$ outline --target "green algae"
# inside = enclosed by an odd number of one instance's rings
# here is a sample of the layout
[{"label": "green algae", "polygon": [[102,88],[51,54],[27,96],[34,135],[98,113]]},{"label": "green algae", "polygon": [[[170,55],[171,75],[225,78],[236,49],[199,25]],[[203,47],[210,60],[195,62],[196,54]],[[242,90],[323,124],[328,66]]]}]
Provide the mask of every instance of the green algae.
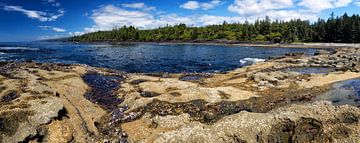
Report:
[{"label": "green algae", "polygon": [[29,116],[33,116],[34,115],[34,111],[24,110],[19,110],[15,111],[7,111],[0,113],[0,133],[1,135],[12,136],[15,134],[19,127],[21,123],[29,121],[28,120]]}]

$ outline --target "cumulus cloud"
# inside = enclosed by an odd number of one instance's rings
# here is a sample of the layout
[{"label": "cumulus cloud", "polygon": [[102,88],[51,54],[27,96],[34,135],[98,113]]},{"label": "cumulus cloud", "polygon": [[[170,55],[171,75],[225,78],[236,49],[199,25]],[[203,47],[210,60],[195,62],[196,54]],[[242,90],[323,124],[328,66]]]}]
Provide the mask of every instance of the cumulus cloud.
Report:
[{"label": "cumulus cloud", "polygon": [[3,8],[3,10],[8,11],[20,12],[27,16],[28,17],[34,19],[36,19],[42,22],[49,21],[54,21],[63,16],[65,12],[64,10],[60,9],[56,12],[58,13],[50,13],[41,11],[31,10],[24,9],[23,7],[19,6],[15,6],[5,5]]},{"label": "cumulus cloud", "polygon": [[219,0],[213,0],[209,2],[203,2],[203,3],[196,1],[188,1],[185,3],[181,5],[180,6],[180,7],[185,9],[194,10],[199,9],[199,8],[203,10],[207,10],[212,9],[221,4],[221,1]]},{"label": "cumulus cloud", "polygon": [[258,1],[250,0],[235,0],[233,5],[232,3],[228,8],[229,11],[238,13],[239,14],[245,16],[250,16],[252,15],[264,13],[271,10],[277,10],[287,8],[293,6],[293,4],[292,0],[256,0]]},{"label": "cumulus cloud", "polygon": [[38,26],[43,30],[52,30],[56,32],[66,32],[66,30],[62,28],[55,27],[49,26]]},{"label": "cumulus cloud", "polygon": [[149,11],[156,10],[156,7],[151,6],[147,6],[145,3],[141,2],[139,3],[126,3],[122,4],[122,7],[128,8],[139,9],[146,11]]},{"label": "cumulus cloud", "polygon": [[351,2],[352,4],[352,0],[315,0],[317,1],[311,0],[302,0],[298,5],[306,8],[312,12],[320,12],[327,9],[342,7],[349,5]]},{"label": "cumulus cloud", "polygon": [[255,0],[234,0],[234,3],[229,6],[228,9],[231,12],[237,13],[241,16],[245,17],[249,19],[263,18],[268,15],[271,19],[287,20],[296,18],[313,20],[318,18],[321,11],[328,9],[343,7],[349,5],[353,0]]},{"label": "cumulus cloud", "polygon": [[[319,17],[320,12],[326,9],[346,6],[353,1],[351,0],[319,0],[320,2],[309,0],[235,0],[228,8],[228,10],[238,14],[237,16],[224,16],[204,14],[196,14],[184,16],[171,13],[163,13],[153,14],[153,12],[143,10],[147,7],[145,3],[138,3],[122,4],[121,6],[107,5],[103,6],[98,9],[94,10],[89,14],[95,25],[84,29],[85,32],[91,32],[105,30],[110,30],[114,28],[118,28],[124,26],[129,26],[131,25],[141,29],[150,29],[183,23],[189,26],[204,26],[217,24],[221,24],[225,21],[229,23],[237,23],[247,21],[253,22],[257,19],[262,19],[268,16],[272,19],[284,20],[287,21],[292,19],[315,20]],[[214,6],[223,3],[217,0],[207,2],[189,1],[181,5],[180,7],[188,9],[210,9],[216,7]]]},{"label": "cumulus cloud", "polygon": [[90,17],[95,24],[91,27],[86,27],[84,32],[91,32],[105,30],[110,30],[117,27],[127,26],[131,25],[141,29],[150,29],[159,27],[163,27],[167,25],[174,25],[182,23],[191,26],[204,26],[212,24],[221,24],[225,21],[232,23],[244,21],[245,20],[238,17],[215,16],[207,15],[198,15],[184,16],[180,16],[176,14],[163,14],[155,17],[151,13],[138,10],[128,10],[112,5],[107,5],[100,8],[101,9],[94,10]]},{"label": "cumulus cloud", "polygon": [[222,24],[225,20],[228,23],[235,23],[244,22],[245,19],[240,17],[236,17],[222,16],[207,15],[203,15],[198,18],[198,19],[201,24],[200,26],[213,25],[218,24]]},{"label": "cumulus cloud", "polygon": [[203,10],[205,10],[212,9],[221,4],[221,1],[219,0],[212,0],[211,2],[205,3],[201,3],[200,5]]},{"label": "cumulus cloud", "polygon": [[200,6],[199,2],[195,1],[189,1],[179,6],[181,7],[181,8],[193,10],[198,9]]},{"label": "cumulus cloud", "polygon": [[95,24],[93,27],[87,28],[86,27],[86,31],[111,30],[109,29],[126,25],[132,25],[141,28],[145,28],[150,26],[153,25],[154,19],[152,15],[148,13],[141,11],[133,11],[127,10],[117,7],[113,5],[106,5],[108,6],[104,6],[97,10],[94,10],[92,16],[91,14],[91,19],[93,20]]}]

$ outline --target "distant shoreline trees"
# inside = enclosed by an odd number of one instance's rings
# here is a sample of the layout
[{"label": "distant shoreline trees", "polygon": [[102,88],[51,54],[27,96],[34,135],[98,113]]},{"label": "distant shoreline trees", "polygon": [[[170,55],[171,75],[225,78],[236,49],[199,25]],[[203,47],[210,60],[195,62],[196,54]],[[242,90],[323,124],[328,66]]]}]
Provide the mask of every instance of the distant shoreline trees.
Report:
[{"label": "distant shoreline trees", "polygon": [[184,24],[180,24],[172,26],[168,26],[149,30],[140,30],[132,26],[126,26],[108,31],[100,31],[72,37],[69,41],[78,42],[159,42],[182,41],[207,41],[222,40],[231,41],[254,42],[288,43],[297,42],[323,42],[346,43],[360,43],[360,16],[356,15],[348,16],[346,13],[342,16],[335,17],[333,13],[328,20],[320,19],[312,23],[307,20],[296,19],[288,21],[278,21],[280,20],[271,21],[268,16],[262,20],[257,20],[253,23],[248,22],[231,24],[225,22],[220,25],[213,25],[202,27],[188,27]]}]

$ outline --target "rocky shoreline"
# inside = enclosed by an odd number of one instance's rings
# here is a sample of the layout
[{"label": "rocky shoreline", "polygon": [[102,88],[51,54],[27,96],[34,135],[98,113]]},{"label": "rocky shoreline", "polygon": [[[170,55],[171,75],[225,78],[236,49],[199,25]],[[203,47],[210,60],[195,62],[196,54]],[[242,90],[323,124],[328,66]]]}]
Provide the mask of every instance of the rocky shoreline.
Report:
[{"label": "rocky shoreline", "polygon": [[[139,42],[130,41],[118,42],[110,42],[112,41],[104,42],[105,41],[97,42],[72,42],[70,43],[75,43],[96,44],[108,44],[113,45],[144,44],[151,44],[170,45],[221,45],[232,46],[253,47],[274,48],[316,48],[320,49],[327,48],[325,49],[342,48],[360,48],[360,44],[350,43],[282,43],[260,42],[251,42],[237,41],[219,40],[216,40],[212,41],[169,41]],[[71,42],[69,41],[59,41],[62,42]]]},{"label": "rocky shoreline", "polygon": [[[105,69],[91,67],[84,65],[68,65],[44,63],[25,62],[21,63],[7,62],[0,63],[0,142],[153,142],[285,142],[360,142],[360,106],[341,105],[337,106],[333,105],[331,101],[316,101],[316,97],[331,89],[333,84],[337,82],[351,79],[360,78],[360,49],[352,48],[330,48],[326,50],[320,50],[313,55],[309,56],[302,53],[292,53],[279,57],[273,57],[264,62],[223,73],[189,73],[179,74],[157,73],[127,73]],[[360,99],[356,98],[354,102],[359,103]]]}]

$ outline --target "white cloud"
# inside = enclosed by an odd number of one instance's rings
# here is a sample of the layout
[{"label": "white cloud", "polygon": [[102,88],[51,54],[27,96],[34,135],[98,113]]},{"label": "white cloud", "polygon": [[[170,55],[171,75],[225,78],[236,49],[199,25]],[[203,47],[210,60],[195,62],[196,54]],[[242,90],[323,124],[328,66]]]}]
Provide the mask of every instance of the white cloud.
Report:
[{"label": "white cloud", "polygon": [[165,15],[161,15],[159,19],[155,20],[155,22],[156,26],[152,28],[167,26],[165,25],[172,25],[181,24],[179,23],[185,24],[189,26],[197,26],[198,23],[197,22],[195,19],[195,17],[191,16],[184,17],[176,15],[177,14],[169,14]]},{"label": "white cloud", "polygon": [[212,9],[221,4],[221,1],[219,0],[212,0],[211,2],[207,3],[201,3],[200,5],[203,10],[205,10]]},{"label": "white cloud", "polygon": [[66,30],[62,28],[53,27],[53,30],[57,32],[66,32]]},{"label": "white cloud", "polygon": [[252,20],[260,18],[263,18],[268,15],[271,19],[288,20],[296,18],[303,19],[313,20],[317,19],[322,11],[328,9],[343,7],[349,5],[353,0],[234,0],[234,3],[229,6],[228,9],[231,12],[237,13],[241,16],[246,18]]},{"label": "white cloud", "polygon": [[315,12],[319,12],[325,9],[328,9],[333,7],[332,3],[330,1],[326,0],[315,0],[317,1],[309,0],[304,0],[299,3],[299,6],[302,6],[307,8],[311,11]]},{"label": "white cloud", "polygon": [[43,30],[52,30],[56,32],[66,32],[66,30],[62,28],[55,27],[49,26],[38,26]]},{"label": "white cloud", "polygon": [[337,7],[343,7],[348,5],[353,2],[351,1],[353,0],[338,0],[334,2],[334,6]]},{"label": "white cloud", "polygon": [[250,16],[258,14],[264,13],[271,10],[277,10],[291,7],[295,4],[291,1],[293,0],[255,0],[235,0],[233,5],[232,3],[228,8],[229,11],[237,13],[243,16]]},{"label": "white cloud", "polygon": [[206,26],[210,25],[221,24],[225,21],[229,23],[235,23],[244,22],[245,20],[244,18],[238,17],[225,16],[205,15],[197,15],[185,16],[181,16],[174,14],[169,14],[165,15],[161,15],[154,23],[156,26],[152,28],[167,26],[165,25],[172,25],[181,24],[179,23],[185,24],[188,26],[197,26],[195,27],[202,26]]},{"label": "white cloud", "polygon": [[351,0],[315,0],[302,0],[298,5],[306,8],[312,12],[313,12],[317,13],[327,9],[337,8],[339,7],[343,7],[348,5],[353,1]]},{"label": "white cloud", "polygon": [[212,25],[218,24],[222,24],[225,20],[228,23],[235,23],[244,22],[245,20],[244,18],[238,17],[221,16],[205,15],[199,17],[199,21],[201,24],[201,26]]},{"label": "white cloud", "polygon": [[[324,0],[319,0],[323,2],[322,6],[317,6],[316,1],[301,0],[235,0],[228,8],[229,11],[240,14],[237,16],[220,16],[205,14],[198,14],[183,16],[177,14],[155,13],[143,10],[147,5],[143,3],[136,3],[125,5],[124,4],[120,7],[112,5],[105,5],[96,10],[94,10],[90,16],[94,23],[93,26],[84,28],[85,32],[92,32],[102,30],[110,30],[114,28],[131,25],[141,29],[150,29],[183,23],[189,26],[204,26],[217,24],[221,24],[225,21],[228,23],[237,23],[247,21],[253,22],[257,19],[262,19],[268,16],[273,20],[275,19],[288,21],[292,19],[315,20],[319,17],[319,11],[312,10],[307,4],[312,4],[312,6],[322,10],[327,8],[342,7],[348,5],[349,0],[326,0],[331,1],[329,6]],[[189,9],[210,9],[214,7],[195,1],[190,1],[180,6]],[[216,2],[213,0],[208,3],[221,4],[221,1]]]},{"label": "white cloud", "polygon": [[270,19],[275,19],[288,21],[294,19],[311,20],[316,20],[318,17],[312,13],[310,13],[294,10],[279,10],[277,11],[269,11],[261,16],[257,17],[252,17],[253,21],[254,20],[257,18],[264,18],[265,16],[269,16]]},{"label": "white cloud", "polygon": [[122,8],[111,5],[106,5],[97,10],[94,10],[90,17],[94,22],[96,24],[91,27],[86,27],[84,32],[92,32],[102,30],[110,30],[117,27],[121,27],[125,25],[130,26],[131,25],[141,29],[150,29],[159,27],[163,27],[167,25],[174,25],[178,24],[183,23],[189,26],[203,26],[213,24],[222,24],[224,20],[230,23],[244,21],[244,20],[239,17],[231,17],[219,16],[203,15],[181,16],[174,14],[163,14],[155,17],[151,14],[147,12],[135,10],[126,10]]},{"label": "white cloud", "polygon": [[63,16],[64,16],[65,12],[63,9],[59,9],[57,12],[59,13],[55,14],[49,14],[50,16],[49,21],[54,21],[59,18]]},{"label": "white cloud", "polygon": [[122,4],[122,7],[127,8],[140,9],[145,11],[149,11],[156,10],[156,7],[150,6],[150,7],[146,5],[147,4],[140,2],[142,3],[126,3]]},{"label": "white cloud", "polygon": [[34,19],[36,19],[42,22],[49,21],[54,21],[63,16],[65,12],[65,11],[61,9],[57,11],[57,14],[44,12],[43,11],[29,10],[25,9],[20,6],[11,6],[7,5],[5,6],[4,6],[3,10],[7,11],[11,11],[20,12],[22,13],[28,17]]},{"label": "white cloud", "polygon": [[146,28],[152,25],[153,25],[154,19],[152,15],[148,13],[141,11],[131,11],[120,8],[113,5],[106,5],[108,6],[104,6],[97,10],[94,10],[92,16],[91,14],[91,18],[94,22],[95,24],[96,25],[90,28],[86,28],[86,31],[109,30],[115,27],[120,27],[126,25],[132,25],[141,28]]},{"label": "white cloud", "polygon": [[211,0],[213,1],[201,3],[197,1],[188,1],[185,3],[179,6],[182,8],[191,10],[195,10],[201,8],[203,10],[207,10],[212,9],[221,4],[221,1],[219,0]]},{"label": "white cloud", "polygon": [[195,1],[189,1],[179,6],[181,7],[181,8],[193,10],[200,8],[200,6],[199,2]]}]

